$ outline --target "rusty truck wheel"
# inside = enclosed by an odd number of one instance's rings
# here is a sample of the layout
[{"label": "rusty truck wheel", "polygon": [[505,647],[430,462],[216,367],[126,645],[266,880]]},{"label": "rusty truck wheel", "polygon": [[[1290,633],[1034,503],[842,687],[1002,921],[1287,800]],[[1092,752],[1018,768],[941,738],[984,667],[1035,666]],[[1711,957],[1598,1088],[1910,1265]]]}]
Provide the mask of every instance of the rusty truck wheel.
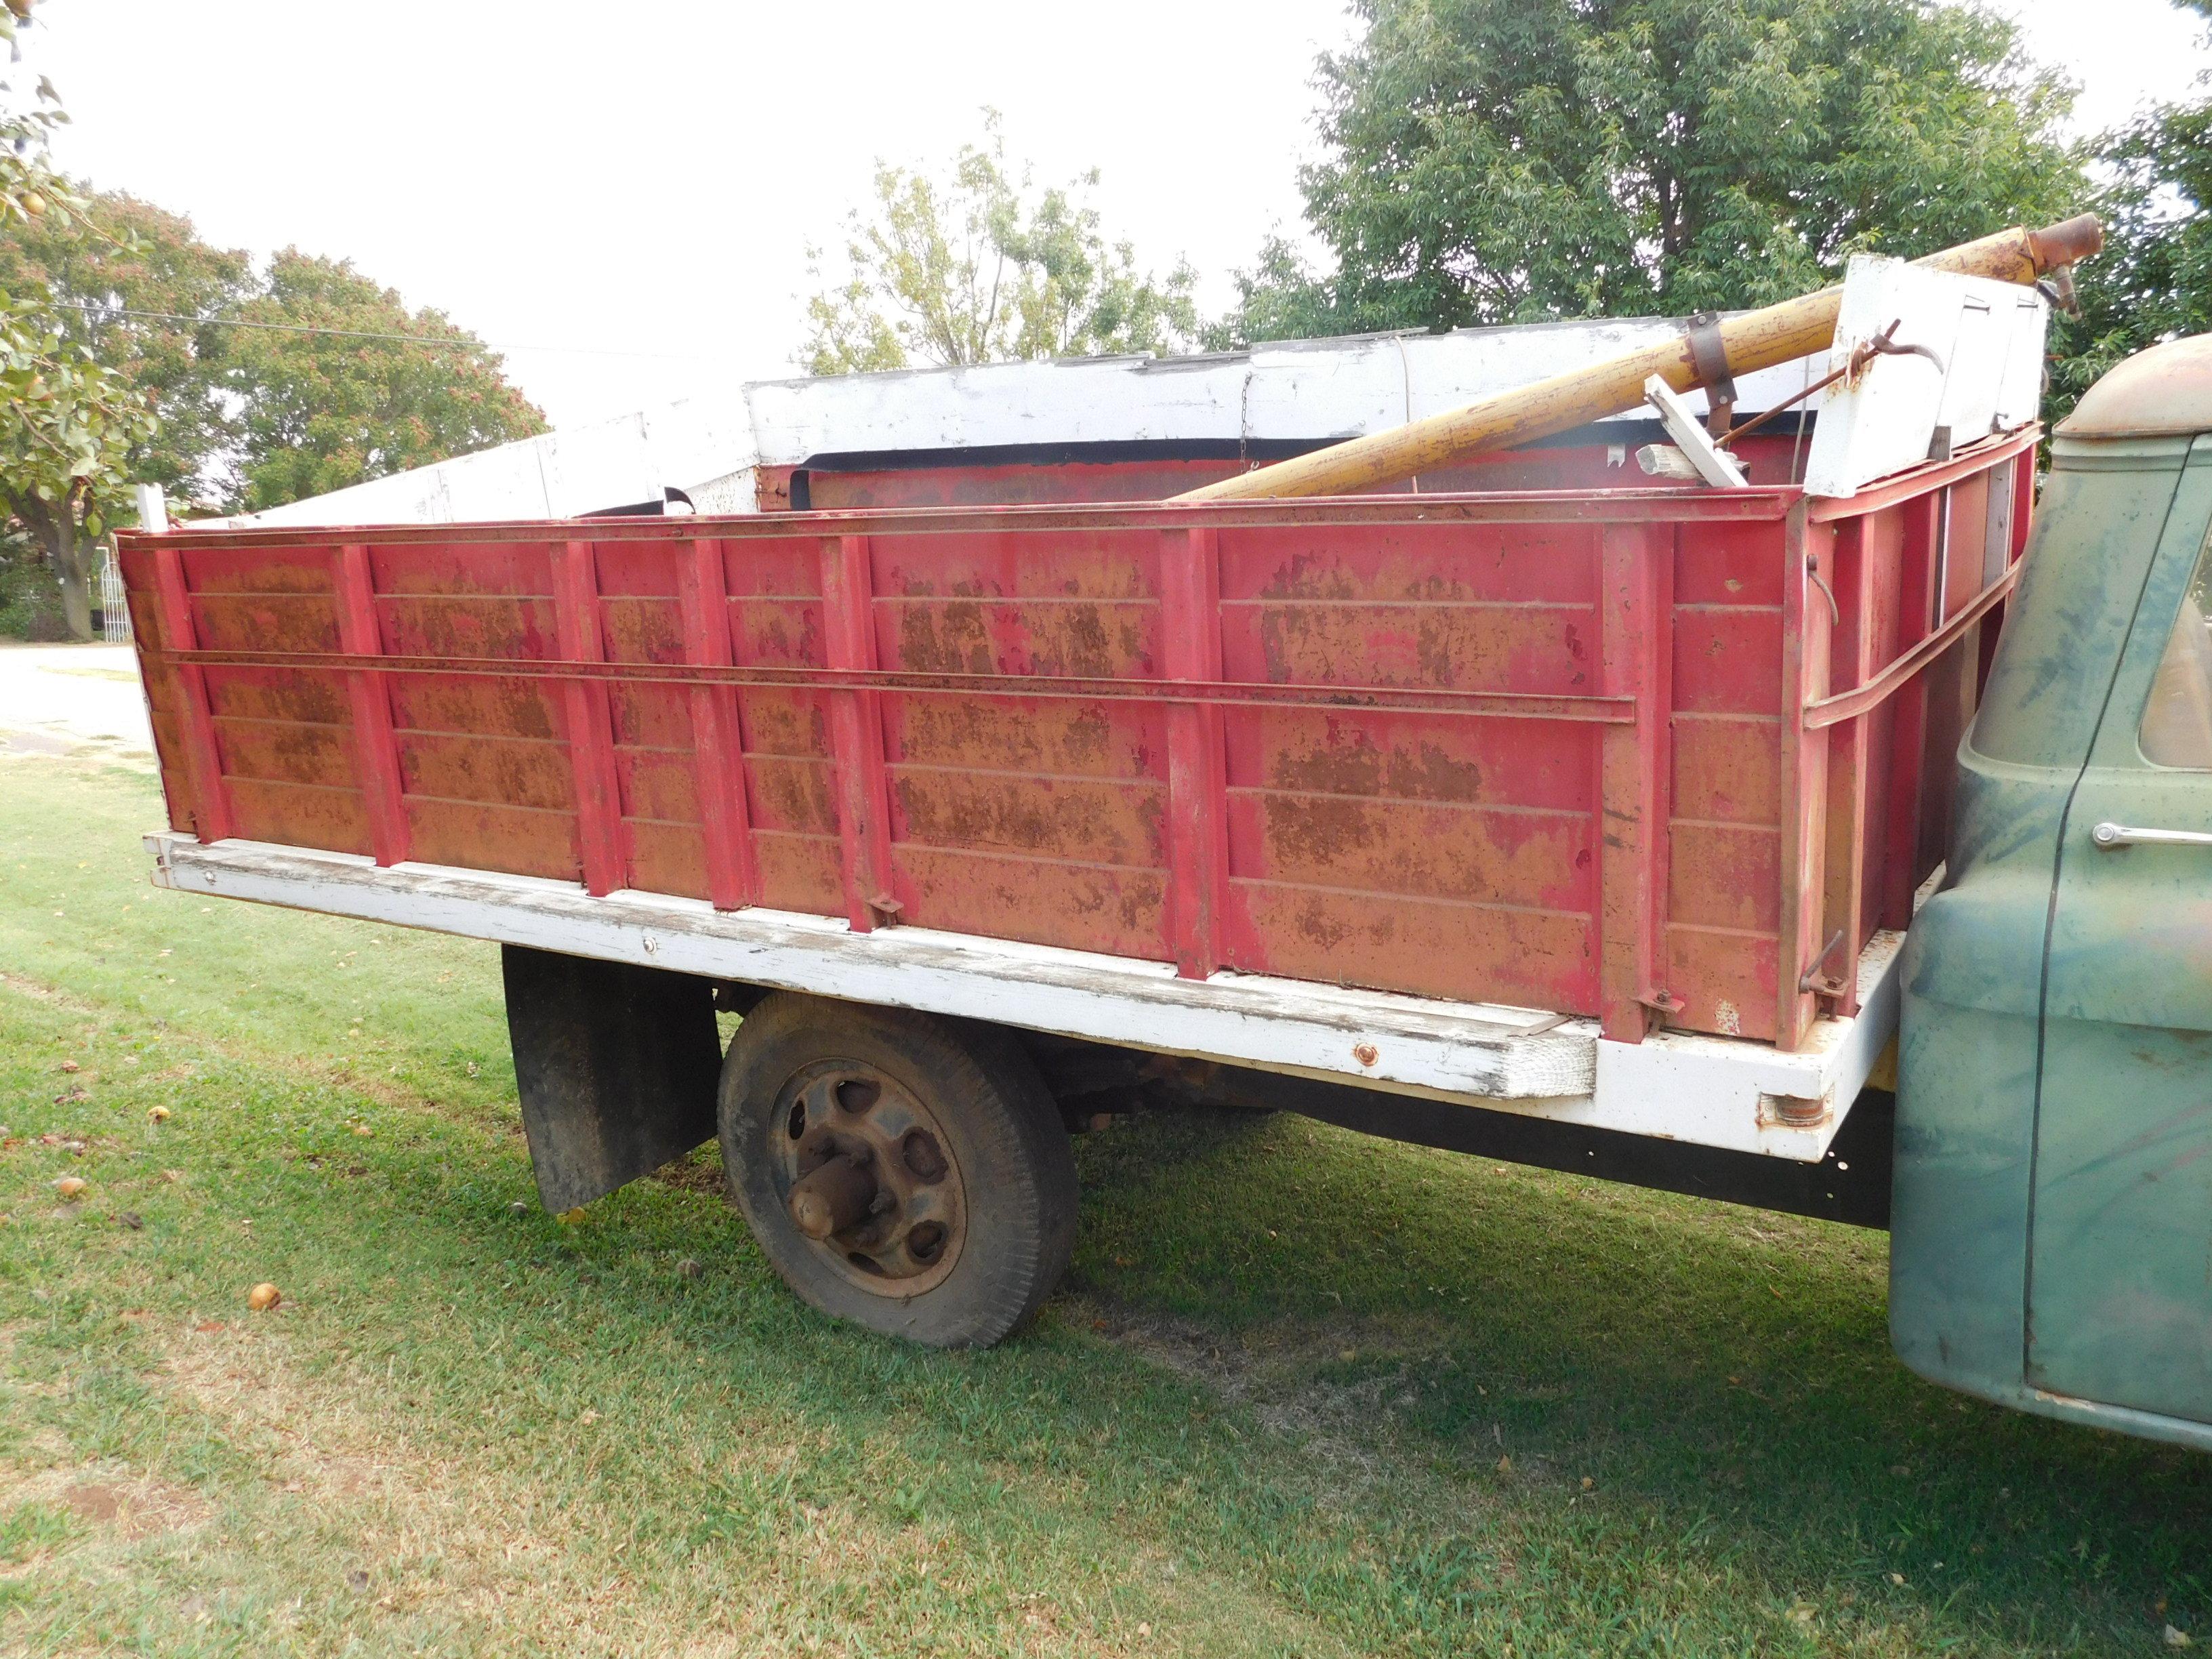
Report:
[{"label": "rusty truck wheel", "polygon": [[776,993],[746,1014],[723,1065],[719,1129],[729,1189],[771,1263],[801,1298],[830,1315],[933,1346],[989,1346],[1033,1315],[1066,1268],[1072,1247],[1078,1198],[1072,1152],[1054,1105],[1029,1057],[1001,1032],[909,1012]]}]

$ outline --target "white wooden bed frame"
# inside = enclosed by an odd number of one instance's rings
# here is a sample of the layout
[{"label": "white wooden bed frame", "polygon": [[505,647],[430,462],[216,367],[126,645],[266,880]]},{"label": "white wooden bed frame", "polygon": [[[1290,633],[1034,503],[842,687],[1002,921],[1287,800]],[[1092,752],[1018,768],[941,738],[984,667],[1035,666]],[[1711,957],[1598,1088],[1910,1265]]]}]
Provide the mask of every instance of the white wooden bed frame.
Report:
[{"label": "white wooden bed frame", "polygon": [[1601,1038],[1597,1022],[1516,1007],[1461,1003],[1225,971],[1200,981],[1177,977],[1172,965],[900,926],[856,933],[842,920],[760,908],[718,913],[704,902],[629,890],[595,898],[573,883],[411,862],[380,868],[367,857],[235,839],[208,844],[173,830],[146,837],[159,886],[933,1013],[1487,1108],[1574,1124],[1812,1163],[1821,1160],[1896,1028],[1898,933],[1877,933],[1857,963],[1861,1013],[1817,1021],[1802,1050],[1786,1054],[1756,1041],[1665,1032],[1633,1045]]}]

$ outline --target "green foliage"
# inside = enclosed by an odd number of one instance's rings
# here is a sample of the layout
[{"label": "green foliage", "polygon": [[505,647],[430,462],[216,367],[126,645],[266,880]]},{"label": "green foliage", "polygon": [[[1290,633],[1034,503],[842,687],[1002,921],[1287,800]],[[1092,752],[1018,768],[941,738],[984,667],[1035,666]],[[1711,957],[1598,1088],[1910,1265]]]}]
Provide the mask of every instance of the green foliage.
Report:
[{"label": "green foliage", "polygon": [[126,484],[131,451],[150,439],[155,428],[155,412],[146,398],[54,325],[51,307],[41,295],[0,301],[0,385],[9,407],[9,418],[0,429],[0,501],[54,553],[65,538],[88,538],[101,535]]},{"label": "green foliage", "polygon": [[220,331],[221,382],[241,404],[235,505],[254,511],[544,431],[544,415],[501,377],[501,357],[434,309],[410,310],[395,291],[380,287],[344,262],[287,249],[275,257],[259,293],[234,313],[242,324]]},{"label": "green foliage", "polygon": [[1225,317],[1207,323],[1200,332],[1203,343],[1208,350],[1228,350],[1255,341],[1322,337],[1346,331],[1349,325],[1336,302],[1334,283],[1312,276],[1293,242],[1278,232],[1265,238],[1253,269],[1237,270],[1231,277],[1239,295],[1237,304]]},{"label": "green foliage", "polygon": [[2081,317],[2062,323],[2051,391],[2060,416],[2099,376],[2123,358],[2163,339],[2212,331],[2212,222],[2204,210],[2212,198],[2212,97],[2148,111],[2097,143],[2106,179],[2095,205],[2106,227],[2106,250],[2076,273]]},{"label": "green foliage", "polygon": [[222,468],[233,437],[227,398],[212,362],[220,343],[206,319],[225,314],[251,291],[253,274],[245,252],[215,248],[200,240],[191,221],[128,195],[85,191],[81,211],[64,222],[53,214],[0,231],[0,292],[49,292],[53,322],[64,336],[153,399],[159,422],[157,431],[129,457],[132,480],[157,483],[174,500],[220,493]]},{"label": "green foliage", "polygon": [[1304,175],[1308,219],[1335,259],[1326,277],[1307,273],[1278,241],[1242,279],[1242,303],[1215,332],[1221,341],[1380,328],[1487,325],[1596,314],[1635,315],[1765,303],[1822,285],[1863,248],[1912,256],[2017,222],[2072,211],[2087,192],[2077,161],[2054,136],[2072,96],[2065,83],[2021,56],[2012,25],[1976,5],[1875,0],[1356,0],[1368,27],[1358,46],[1320,62],[1327,158]]},{"label": "green foliage", "polygon": [[[52,171],[47,138],[67,118],[43,76],[22,101],[0,80],[0,392],[7,418],[0,436],[0,532],[15,527],[0,613],[9,627],[43,628],[27,546],[58,582],[68,633],[89,637],[89,582],[100,537],[128,515],[132,483],[155,483],[173,495],[258,509],[545,429],[542,415],[501,378],[499,358],[435,312],[414,313],[345,264],[286,252],[258,278],[245,253],[206,245],[188,220],[122,193],[94,195]],[[0,41],[13,49],[32,0],[4,0]],[[301,332],[303,328],[434,337],[434,343]]]},{"label": "green foliage", "polygon": [[43,550],[23,533],[0,533],[0,640],[55,641],[69,638],[58,583]]},{"label": "green foliage", "polygon": [[[46,283],[19,272],[0,279],[0,512],[35,538],[59,579],[66,628],[74,637],[90,637],[89,552],[127,493],[133,449],[149,441],[155,426],[153,406],[127,378],[98,359],[82,339],[73,337]],[[13,84],[0,81],[0,227],[10,231],[80,227],[86,204],[48,163],[48,137],[65,118],[52,85],[41,76],[27,105],[15,106]],[[0,15],[0,36],[13,47],[28,0]]]},{"label": "green foliage", "polygon": [[1164,280],[1140,270],[1129,241],[1108,241],[1086,195],[1099,181],[1095,168],[1066,186],[1034,193],[1026,169],[1017,179],[1009,172],[998,116],[990,112],[983,144],[963,146],[947,177],[939,178],[878,162],[871,210],[852,213],[842,279],[825,278],[821,252],[811,250],[810,274],[823,285],[808,304],[810,335],[797,360],[811,374],[823,374],[1026,359],[1176,349],[1195,331],[1192,268],[1180,261]]}]

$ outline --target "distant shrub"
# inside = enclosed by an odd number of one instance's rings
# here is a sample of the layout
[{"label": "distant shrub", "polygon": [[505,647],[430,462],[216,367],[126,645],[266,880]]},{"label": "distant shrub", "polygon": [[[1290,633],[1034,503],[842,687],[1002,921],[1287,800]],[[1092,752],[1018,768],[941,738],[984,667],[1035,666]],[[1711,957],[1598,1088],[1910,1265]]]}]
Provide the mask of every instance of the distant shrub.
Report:
[{"label": "distant shrub", "polygon": [[69,637],[64,619],[59,586],[46,558],[27,542],[0,538],[0,638],[40,642],[64,641]]}]

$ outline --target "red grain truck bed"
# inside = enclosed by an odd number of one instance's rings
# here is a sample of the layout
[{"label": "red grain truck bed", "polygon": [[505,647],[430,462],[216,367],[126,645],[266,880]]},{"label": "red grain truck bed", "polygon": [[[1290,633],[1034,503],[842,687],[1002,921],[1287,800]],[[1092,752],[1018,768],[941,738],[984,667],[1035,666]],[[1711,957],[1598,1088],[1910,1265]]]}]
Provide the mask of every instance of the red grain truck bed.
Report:
[{"label": "red grain truck bed", "polygon": [[172,831],[155,846],[173,884],[1320,1076],[1817,1160],[1887,1037],[1889,954],[1943,848],[1949,758],[1972,707],[1991,625],[2025,539],[2037,431],[2027,428],[1837,501],[1789,486],[1650,488],[1632,469],[1578,463],[1576,488],[1528,489],[1525,466],[1462,474],[1519,487],[1282,502],[893,507],[703,518],[125,534],[118,555],[149,690]]}]

